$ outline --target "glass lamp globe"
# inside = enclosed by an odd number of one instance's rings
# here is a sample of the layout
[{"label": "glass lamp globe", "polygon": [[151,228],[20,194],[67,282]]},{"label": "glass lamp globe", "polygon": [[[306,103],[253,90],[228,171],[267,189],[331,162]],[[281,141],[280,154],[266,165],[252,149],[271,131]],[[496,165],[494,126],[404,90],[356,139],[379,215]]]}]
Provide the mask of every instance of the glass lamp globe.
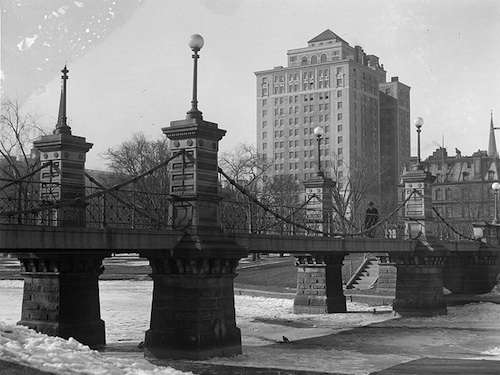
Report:
[{"label": "glass lamp globe", "polygon": [[421,117],[417,117],[417,118],[414,123],[417,128],[421,128],[423,126],[424,122],[423,118]]},{"label": "glass lamp globe", "polygon": [[324,132],[323,128],[321,126],[317,126],[316,128],[315,126],[313,133],[314,131],[314,136],[315,134],[318,138],[319,137],[323,136]]},{"label": "glass lamp globe", "polygon": [[198,34],[194,34],[190,36],[189,47],[194,51],[200,51],[204,44],[204,40],[202,36]]},{"label": "glass lamp globe", "polygon": [[494,182],[491,187],[492,187],[492,189],[496,191],[500,190],[500,183],[498,182]]}]

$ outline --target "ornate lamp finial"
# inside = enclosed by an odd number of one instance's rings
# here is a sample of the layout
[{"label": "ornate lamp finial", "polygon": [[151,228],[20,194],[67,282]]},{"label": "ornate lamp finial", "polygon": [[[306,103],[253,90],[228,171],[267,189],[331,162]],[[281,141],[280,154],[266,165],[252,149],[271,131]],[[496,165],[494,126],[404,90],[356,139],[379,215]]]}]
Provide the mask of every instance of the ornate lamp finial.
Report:
[{"label": "ornate lamp finial", "polygon": [[202,119],[202,112],[198,110],[197,91],[197,62],[199,57],[198,53],[204,45],[204,40],[202,36],[198,34],[193,34],[190,39],[189,43],[189,47],[192,49],[193,53],[192,57],[194,61],[193,72],[193,95],[191,103],[192,104],[191,108],[187,113],[187,119]]}]

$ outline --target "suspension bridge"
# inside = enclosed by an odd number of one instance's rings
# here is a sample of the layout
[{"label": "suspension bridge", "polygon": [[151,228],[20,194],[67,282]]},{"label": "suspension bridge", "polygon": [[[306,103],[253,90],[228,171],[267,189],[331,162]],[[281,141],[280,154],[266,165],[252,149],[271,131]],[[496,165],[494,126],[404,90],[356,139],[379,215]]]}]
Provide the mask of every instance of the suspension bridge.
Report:
[{"label": "suspension bridge", "polygon": [[17,179],[2,179],[0,190],[0,251],[15,255],[23,265],[24,291],[20,324],[48,334],[74,338],[93,347],[105,346],[105,324],[100,317],[98,277],[102,271],[102,260],[115,254],[135,252],[148,259],[152,267],[153,291],[150,327],[145,336],[145,355],[166,358],[203,358],[241,353],[241,335],[235,319],[233,280],[239,260],[250,252],[289,253],[297,258],[297,293],[294,303],[295,313],[333,313],[346,311],[341,272],[344,255],[351,253],[378,253],[382,265],[395,271],[384,274],[395,279],[396,291],[393,309],[402,315],[430,315],[447,313],[442,291],[444,286],[455,292],[486,292],[494,286],[499,269],[497,260],[500,249],[494,228],[486,227],[484,237],[474,236],[472,226],[458,228],[448,222],[433,208],[430,193],[431,175],[417,167],[402,176],[406,194],[404,202],[371,228],[345,231],[345,217],[339,214],[331,201],[332,181],[320,174],[314,179],[305,183],[305,201],[295,206],[272,206],[253,195],[218,167],[218,144],[226,133],[217,124],[205,121],[197,107],[195,79],[193,105],[186,119],[171,122],[163,131],[170,141],[170,157],[145,173],[108,184],[85,171],[85,156],[92,146],[84,137],[74,135],[66,120],[66,83],[68,70],[64,68],[58,124],[52,134],[40,137],[34,144],[40,155],[39,167]]}]

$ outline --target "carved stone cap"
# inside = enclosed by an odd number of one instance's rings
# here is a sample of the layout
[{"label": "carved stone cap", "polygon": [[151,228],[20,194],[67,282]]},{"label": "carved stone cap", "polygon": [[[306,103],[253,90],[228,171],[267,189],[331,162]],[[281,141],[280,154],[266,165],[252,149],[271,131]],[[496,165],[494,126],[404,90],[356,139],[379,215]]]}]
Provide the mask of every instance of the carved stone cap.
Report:
[{"label": "carved stone cap", "polygon": [[421,169],[414,169],[416,170],[411,170],[404,173],[401,177],[403,183],[420,182],[426,182],[431,183],[435,181],[436,177],[429,172],[425,171]]},{"label": "carved stone cap", "polygon": [[316,176],[308,180],[303,183],[305,188],[331,188],[335,187],[336,183],[335,181],[334,181],[330,178],[322,176]]},{"label": "carved stone cap", "polygon": [[42,136],[33,142],[35,148],[41,151],[51,151],[62,150],[62,149],[70,151],[87,152],[92,148],[93,144],[86,142],[85,137],[81,137],[72,135],[62,134],[51,134]]},{"label": "carved stone cap", "polygon": [[199,137],[210,140],[219,141],[225,135],[226,131],[218,128],[218,124],[198,119],[183,119],[185,120],[172,121],[170,127],[166,127],[162,129],[163,133],[170,139],[174,140]]}]

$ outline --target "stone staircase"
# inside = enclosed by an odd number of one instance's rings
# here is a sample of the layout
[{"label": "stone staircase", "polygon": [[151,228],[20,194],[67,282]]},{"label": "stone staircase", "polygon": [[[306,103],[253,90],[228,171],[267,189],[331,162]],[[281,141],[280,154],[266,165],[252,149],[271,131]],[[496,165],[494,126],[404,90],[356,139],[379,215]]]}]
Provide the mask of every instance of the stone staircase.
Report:
[{"label": "stone staircase", "polygon": [[365,259],[365,260],[347,283],[346,285],[346,289],[356,289],[363,290],[372,288],[375,284],[379,276],[379,266],[378,259],[373,257],[369,257]]}]

